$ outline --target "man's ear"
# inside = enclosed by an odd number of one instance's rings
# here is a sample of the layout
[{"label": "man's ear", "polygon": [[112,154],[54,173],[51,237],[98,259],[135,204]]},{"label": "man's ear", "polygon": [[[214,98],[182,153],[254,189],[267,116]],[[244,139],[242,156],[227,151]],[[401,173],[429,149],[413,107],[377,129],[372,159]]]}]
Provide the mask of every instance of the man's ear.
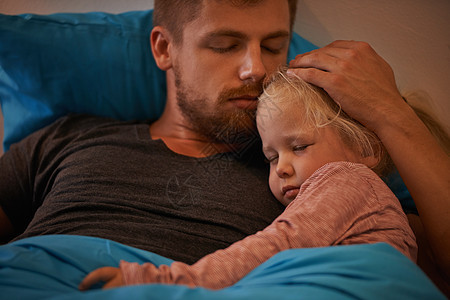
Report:
[{"label": "man's ear", "polygon": [[171,49],[172,45],[171,41],[171,37],[167,30],[160,26],[155,26],[152,30],[150,35],[150,39],[151,47],[154,58],[157,65],[161,70],[166,71],[172,67],[172,61],[173,57],[171,55]]}]

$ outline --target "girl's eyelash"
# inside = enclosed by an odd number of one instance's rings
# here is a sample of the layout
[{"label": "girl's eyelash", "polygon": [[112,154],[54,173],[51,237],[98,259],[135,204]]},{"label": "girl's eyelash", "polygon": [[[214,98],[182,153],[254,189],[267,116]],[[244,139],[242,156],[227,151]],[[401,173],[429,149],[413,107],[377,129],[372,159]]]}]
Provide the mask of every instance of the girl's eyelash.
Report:
[{"label": "girl's eyelash", "polygon": [[[303,151],[307,148],[313,144],[306,144],[304,145],[297,145],[292,147],[292,151]],[[271,163],[278,159],[278,155],[270,157],[269,158],[265,157],[264,158],[264,162],[267,163]]]},{"label": "girl's eyelash", "polygon": [[264,159],[265,163],[271,163],[278,158],[276,155],[275,157],[265,158]]},{"label": "girl's eyelash", "polygon": [[302,151],[304,150],[309,146],[311,145],[302,145],[300,146],[294,146],[293,149],[295,151]]}]

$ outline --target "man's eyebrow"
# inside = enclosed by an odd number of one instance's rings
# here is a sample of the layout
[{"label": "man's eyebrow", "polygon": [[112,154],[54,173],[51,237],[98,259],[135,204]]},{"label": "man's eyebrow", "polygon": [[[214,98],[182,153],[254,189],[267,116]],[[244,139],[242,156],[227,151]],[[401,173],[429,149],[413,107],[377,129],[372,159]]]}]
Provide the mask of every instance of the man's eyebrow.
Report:
[{"label": "man's eyebrow", "polygon": [[[212,39],[218,37],[232,37],[240,39],[247,39],[248,37],[247,35],[239,31],[225,29],[221,30],[215,31],[205,34],[204,39]],[[279,30],[268,34],[264,36],[263,40],[278,38],[283,37],[289,37],[290,33],[287,31],[283,30]]]},{"label": "man's eyebrow", "polygon": [[290,37],[290,33],[288,31],[282,30],[280,30],[269,34],[264,37],[264,40],[269,39],[284,37]]},{"label": "man's eyebrow", "polygon": [[218,37],[233,37],[241,39],[245,39],[247,36],[241,32],[233,30],[229,30],[225,29],[224,30],[220,30],[207,33],[204,37],[206,39],[212,39]]}]

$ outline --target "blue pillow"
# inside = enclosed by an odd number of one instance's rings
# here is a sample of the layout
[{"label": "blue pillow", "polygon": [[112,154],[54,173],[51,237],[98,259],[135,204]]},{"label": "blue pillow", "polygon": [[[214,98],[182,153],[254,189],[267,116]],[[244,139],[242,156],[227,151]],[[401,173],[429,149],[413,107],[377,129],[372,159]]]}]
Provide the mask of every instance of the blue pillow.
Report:
[{"label": "blue pillow", "polygon": [[[29,14],[16,16],[0,15],[0,101],[4,118],[4,150],[8,150],[11,144],[19,141],[34,131],[69,113],[87,113],[125,120],[157,118],[163,111],[166,95],[164,72],[158,69],[151,53],[149,37],[152,26],[152,10],[113,14],[96,12],[92,13],[55,14],[42,16]],[[316,49],[314,45],[295,34],[290,47],[289,60],[297,54]]]}]

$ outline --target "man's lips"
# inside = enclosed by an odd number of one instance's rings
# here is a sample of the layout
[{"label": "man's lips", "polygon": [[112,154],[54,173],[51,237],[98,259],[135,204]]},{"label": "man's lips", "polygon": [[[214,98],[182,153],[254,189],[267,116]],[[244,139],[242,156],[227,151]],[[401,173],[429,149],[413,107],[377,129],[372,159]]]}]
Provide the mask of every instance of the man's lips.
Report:
[{"label": "man's lips", "polygon": [[241,96],[235,97],[229,99],[230,102],[237,107],[241,109],[251,109],[253,110],[257,108],[258,101],[258,97],[256,96],[245,95]]},{"label": "man's lips", "polygon": [[289,185],[282,188],[282,192],[285,197],[292,200],[296,197],[299,192],[299,187],[295,186],[293,186]]}]

